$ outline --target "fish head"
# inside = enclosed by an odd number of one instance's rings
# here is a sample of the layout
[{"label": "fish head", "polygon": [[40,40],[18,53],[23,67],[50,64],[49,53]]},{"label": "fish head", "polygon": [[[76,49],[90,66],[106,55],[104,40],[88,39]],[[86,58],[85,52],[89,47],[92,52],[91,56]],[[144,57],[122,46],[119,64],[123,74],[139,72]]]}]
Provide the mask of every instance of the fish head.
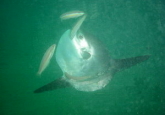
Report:
[{"label": "fish head", "polygon": [[66,77],[67,77],[70,79],[79,80],[83,80],[92,79],[98,76],[98,74],[99,74],[104,71],[108,68],[109,56],[108,50],[104,48],[100,42],[94,37],[86,32],[82,31],[79,30],[73,38],[70,37],[70,34],[71,30],[67,30],[62,36],[57,46],[56,55],[56,60]]}]

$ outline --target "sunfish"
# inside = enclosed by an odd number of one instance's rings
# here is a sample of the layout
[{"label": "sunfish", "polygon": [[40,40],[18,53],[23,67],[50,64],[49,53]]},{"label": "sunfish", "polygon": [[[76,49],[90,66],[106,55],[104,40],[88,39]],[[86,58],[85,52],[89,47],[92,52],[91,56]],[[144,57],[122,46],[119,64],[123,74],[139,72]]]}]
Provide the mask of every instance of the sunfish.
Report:
[{"label": "sunfish", "polygon": [[86,91],[86,92],[99,90],[105,87],[111,80],[115,73],[135,65],[146,60],[151,56],[148,55],[140,56],[124,59],[114,59],[110,56],[109,52],[105,46],[94,36],[85,31],[84,31],[80,29],[76,32],[76,34],[72,39],[70,35],[72,30],[68,29],[68,30],[64,32],[64,33],[60,39],[56,49],[55,57],[57,62],[63,73],[62,77],[58,78],[52,82],[39,88],[34,91],[34,93],[39,93],[47,91],[54,90],[59,88],[72,87],[80,91]]}]

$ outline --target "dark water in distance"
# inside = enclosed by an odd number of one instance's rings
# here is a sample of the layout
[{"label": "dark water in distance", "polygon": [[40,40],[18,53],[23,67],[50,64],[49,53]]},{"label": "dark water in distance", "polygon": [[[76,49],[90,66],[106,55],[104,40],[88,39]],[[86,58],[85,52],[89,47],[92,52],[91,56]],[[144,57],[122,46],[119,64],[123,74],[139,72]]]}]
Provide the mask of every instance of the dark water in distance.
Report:
[{"label": "dark water in distance", "polygon": [[[0,114],[3,115],[165,115],[165,60],[165,2],[162,0],[94,0],[89,1],[87,0],[82,1],[78,0],[15,0],[11,1],[3,0],[0,4],[0,17],[1,28],[0,41]],[[150,59],[138,65],[123,71],[116,74],[107,86],[101,90],[93,92],[84,92],[78,91],[73,88],[67,88],[39,94],[34,94],[33,91],[37,88],[50,82],[62,76],[62,72],[56,62],[54,56],[48,68],[43,73],[42,77],[38,77],[35,75],[42,57],[46,49],[51,45],[55,43],[57,44],[61,36],[66,30],[72,26],[75,20],[61,21],[59,18],[60,15],[71,10],[80,10],[85,12],[89,15],[83,25],[83,26],[98,37],[105,45],[109,49],[111,57],[117,59],[149,54],[152,55]]]}]

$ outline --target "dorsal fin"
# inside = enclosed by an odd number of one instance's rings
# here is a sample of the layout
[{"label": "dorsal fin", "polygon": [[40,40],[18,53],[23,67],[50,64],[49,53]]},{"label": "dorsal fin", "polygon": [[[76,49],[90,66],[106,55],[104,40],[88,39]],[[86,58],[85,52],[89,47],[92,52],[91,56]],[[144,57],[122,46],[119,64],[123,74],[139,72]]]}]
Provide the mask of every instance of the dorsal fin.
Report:
[{"label": "dorsal fin", "polygon": [[116,59],[114,62],[114,66],[113,71],[114,75],[115,73],[124,69],[126,69],[137,64],[142,62],[148,59],[149,59],[150,55],[145,55],[143,56],[139,56],[130,58],[122,59]]}]

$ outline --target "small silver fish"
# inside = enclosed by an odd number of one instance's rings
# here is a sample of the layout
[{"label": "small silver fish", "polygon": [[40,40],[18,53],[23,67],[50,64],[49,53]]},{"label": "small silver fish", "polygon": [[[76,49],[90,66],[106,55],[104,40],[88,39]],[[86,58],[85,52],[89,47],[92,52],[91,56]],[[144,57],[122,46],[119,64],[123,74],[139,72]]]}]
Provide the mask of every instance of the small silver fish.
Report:
[{"label": "small silver fish", "polygon": [[84,12],[80,11],[69,11],[71,12],[67,12],[61,15],[60,18],[62,20],[64,20],[72,18],[76,18],[81,16],[84,15]]},{"label": "small silver fish", "polygon": [[38,72],[37,71],[37,75],[41,75],[42,73],[46,68],[48,66],[51,59],[54,53],[56,45],[54,44],[48,48],[45,53],[41,61]]},{"label": "small silver fish", "polygon": [[82,24],[86,18],[86,16],[85,14],[82,18],[81,17],[72,29],[71,32],[71,39],[73,39],[73,38],[76,34]]}]

